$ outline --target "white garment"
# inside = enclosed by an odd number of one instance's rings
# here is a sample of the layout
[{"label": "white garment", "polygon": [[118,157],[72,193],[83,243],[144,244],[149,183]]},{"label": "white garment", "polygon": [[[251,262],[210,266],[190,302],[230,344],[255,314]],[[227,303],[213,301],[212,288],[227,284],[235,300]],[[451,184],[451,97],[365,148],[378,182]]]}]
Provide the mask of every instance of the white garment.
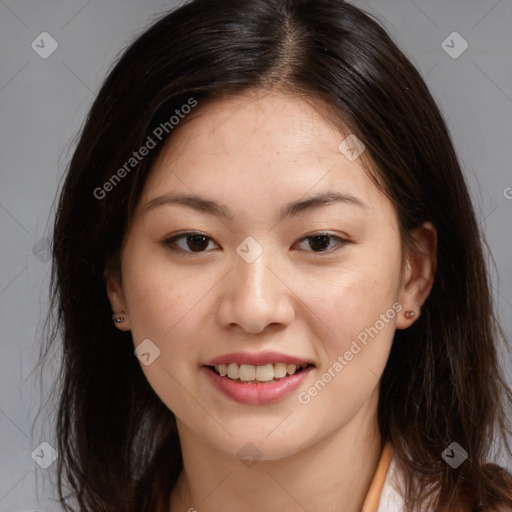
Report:
[{"label": "white garment", "polygon": [[382,489],[378,508],[376,512],[403,512],[404,508],[404,499],[399,490],[398,486],[400,481],[397,470],[396,465],[395,457],[392,457],[390,463]]},{"label": "white garment", "polygon": [[[400,489],[404,489],[405,487],[403,479],[397,468],[395,457],[393,456],[391,459],[381,493],[378,507],[376,512],[403,512],[405,509],[405,499]],[[424,508],[421,512],[435,512],[435,510],[430,508]]]}]

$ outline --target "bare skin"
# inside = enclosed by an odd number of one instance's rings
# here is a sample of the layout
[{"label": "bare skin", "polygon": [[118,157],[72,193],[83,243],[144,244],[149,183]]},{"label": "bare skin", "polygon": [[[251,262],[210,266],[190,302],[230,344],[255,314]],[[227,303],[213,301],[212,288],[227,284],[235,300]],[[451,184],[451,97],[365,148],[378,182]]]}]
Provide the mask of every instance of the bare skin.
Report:
[{"label": "bare skin", "polygon": [[[403,255],[395,208],[369,177],[360,157],[351,162],[337,147],[349,133],[343,134],[322,116],[321,105],[283,94],[254,92],[197,107],[193,117],[177,128],[151,170],[121,253],[122,284],[110,275],[106,286],[113,310],[126,318],[118,328],[131,331],[135,346],[149,338],[161,352],[152,364],[141,367],[155,392],[176,416],[185,467],[171,495],[171,511],[226,512],[296,512],[357,512],[362,507],[383,447],[376,416],[380,381],[396,329],[405,329],[415,321],[431,289],[435,271],[436,232],[429,222],[412,232],[417,249]],[[272,350],[310,360],[315,366],[300,389],[276,402],[260,405],[241,404],[227,397],[212,386],[201,367],[208,359],[231,352],[258,352]],[[305,403],[299,401],[298,392],[306,392],[349,348],[359,334],[375,324],[396,303],[401,308],[377,333],[318,394]],[[166,203],[147,210],[150,200],[167,193],[194,194],[228,207],[233,218],[220,217],[182,205]],[[348,202],[334,202],[278,220],[282,206],[328,190],[357,196],[363,206]],[[176,252],[163,242],[184,232],[198,232],[208,237],[201,252],[193,252],[185,237],[175,242]],[[249,264],[235,250],[249,236],[264,250]],[[261,452],[261,460],[248,468],[236,453],[249,442]],[[319,234],[329,233],[322,252],[309,237]],[[415,318],[405,318],[405,310],[415,310]]]}]

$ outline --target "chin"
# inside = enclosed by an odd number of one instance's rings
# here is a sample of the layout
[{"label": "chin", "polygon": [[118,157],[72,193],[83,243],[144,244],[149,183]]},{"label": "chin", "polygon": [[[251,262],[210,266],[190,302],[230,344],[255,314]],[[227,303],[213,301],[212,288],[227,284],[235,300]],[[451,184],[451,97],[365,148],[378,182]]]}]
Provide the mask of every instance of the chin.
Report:
[{"label": "chin", "polygon": [[234,455],[241,460],[246,457],[254,457],[260,460],[274,461],[283,459],[292,456],[314,444],[315,440],[303,428],[295,437],[286,432],[280,432],[275,431],[269,434],[272,429],[265,428],[264,430],[260,429],[227,430],[233,435],[233,438],[226,436],[222,439],[211,440],[213,444],[217,445],[218,449],[227,453],[232,456]]}]

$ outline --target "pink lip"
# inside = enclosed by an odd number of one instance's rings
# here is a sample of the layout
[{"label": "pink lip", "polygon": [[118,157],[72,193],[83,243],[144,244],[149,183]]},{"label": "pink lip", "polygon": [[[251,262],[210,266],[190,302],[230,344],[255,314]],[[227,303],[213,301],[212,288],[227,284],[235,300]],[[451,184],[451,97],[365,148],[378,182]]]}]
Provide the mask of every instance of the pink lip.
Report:
[{"label": "pink lip", "polygon": [[228,397],[240,403],[246,404],[257,405],[275,402],[280,400],[297,388],[304,380],[311,370],[313,370],[313,366],[310,366],[296,374],[288,376],[276,381],[256,383],[245,383],[232,380],[226,377],[222,377],[204,365],[201,369],[211,380],[215,387],[222,392]]},{"label": "pink lip", "polygon": [[276,352],[267,351],[259,353],[237,352],[223,355],[212,359],[204,363],[205,366],[216,366],[222,364],[236,363],[239,364],[248,364],[256,366],[278,363],[295,364],[298,366],[308,364],[313,364],[312,362],[296,357]]}]

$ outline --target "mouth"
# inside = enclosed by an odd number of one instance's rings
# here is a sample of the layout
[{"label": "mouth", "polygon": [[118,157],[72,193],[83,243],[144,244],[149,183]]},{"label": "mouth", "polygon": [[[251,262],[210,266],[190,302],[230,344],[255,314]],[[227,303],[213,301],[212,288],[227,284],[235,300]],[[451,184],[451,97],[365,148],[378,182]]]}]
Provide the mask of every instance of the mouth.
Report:
[{"label": "mouth", "polygon": [[315,365],[307,363],[299,365],[288,363],[283,363],[271,363],[263,365],[238,364],[234,363],[215,365],[206,365],[205,368],[212,372],[233,382],[249,384],[267,384],[273,382],[277,382],[303,372]]}]

